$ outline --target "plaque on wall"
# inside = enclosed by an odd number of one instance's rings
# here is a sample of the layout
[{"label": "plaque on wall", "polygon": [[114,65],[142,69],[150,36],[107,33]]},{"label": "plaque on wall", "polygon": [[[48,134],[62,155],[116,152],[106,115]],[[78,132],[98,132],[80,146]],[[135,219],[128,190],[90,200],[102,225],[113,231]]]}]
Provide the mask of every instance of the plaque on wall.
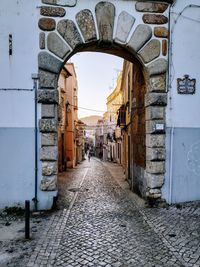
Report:
[{"label": "plaque on wall", "polygon": [[177,81],[177,88],[178,94],[195,94],[196,84],[196,79],[191,79],[190,80],[189,75],[184,75],[184,78],[178,78]]}]

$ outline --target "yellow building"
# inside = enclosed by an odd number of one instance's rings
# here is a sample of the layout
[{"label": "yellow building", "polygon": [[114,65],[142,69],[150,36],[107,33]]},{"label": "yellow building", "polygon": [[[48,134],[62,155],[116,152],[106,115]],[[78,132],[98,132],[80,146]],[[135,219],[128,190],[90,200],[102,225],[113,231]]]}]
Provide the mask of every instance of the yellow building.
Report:
[{"label": "yellow building", "polygon": [[108,151],[104,151],[104,154],[107,154],[107,159],[116,162],[121,163],[122,161],[122,152],[121,135],[121,131],[120,127],[117,126],[118,114],[119,107],[122,105],[123,101],[123,96],[121,88],[122,74],[123,73],[120,73],[117,80],[115,88],[107,98],[107,111],[104,115],[105,131],[107,135],[107,139],[106,150]]}]

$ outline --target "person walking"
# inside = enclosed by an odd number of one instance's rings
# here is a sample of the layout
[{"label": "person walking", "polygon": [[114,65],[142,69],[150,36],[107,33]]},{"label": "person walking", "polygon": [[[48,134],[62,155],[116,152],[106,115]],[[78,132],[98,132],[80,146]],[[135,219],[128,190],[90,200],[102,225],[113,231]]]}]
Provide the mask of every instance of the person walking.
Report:
[{"label": "person walking", "polygon": [[91,155],[91,150],[89,150],[88,155],[88,161],[90,161]]}]

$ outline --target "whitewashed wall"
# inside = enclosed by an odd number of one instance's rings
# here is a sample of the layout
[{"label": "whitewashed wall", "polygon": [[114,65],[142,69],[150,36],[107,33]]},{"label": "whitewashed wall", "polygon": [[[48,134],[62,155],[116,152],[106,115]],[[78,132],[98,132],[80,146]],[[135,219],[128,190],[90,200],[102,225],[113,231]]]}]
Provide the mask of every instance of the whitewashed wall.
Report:
[{"label": "whitewashed wall", "polygon": [[[164,196],[169,203],[174,202],[188,201],[200,199],[200,114],[200,51],[199,47],[200,35],[200,4],[199,0],[177,0],[171,10],[171,19],[170,24],[171,30],[171,34],[169,74],[168,97],[167,116],[167,162],[165,180],[165,184],[163,190]],[[182,78],[186,73],[192,78],[196,78],[196,93],[193,95],[182,95],[177,93],[177,78]]]},{"label": "whitewashed wall", "polygon": [[[0,79],[0,168],[0,208],[10,205],[18,204],[23,205],[25,199],[30,200],[34,197],[35,178],[34,177],[34,155],[35,151],[34,142],[34,91],[3,91],[2,88],[11,89],[33,89],[33,81],[31,75],[38,72],[38,64],[37,57],[39,49],[38,44],[38,28],[39,8],[40,0],[31,1],[23,0],[1,0],[0,15],[0,68],[1,72]],[[52,193],[45,194],[38,189],[39,208],[49,208],[52,201]],[[13,44],[12,56],[9,56],[9,34],[12,34]],[[38,175],[40,180],[41,173],[40,165]],[[38,112],[40,117],[40,105],[38,105]]]}]

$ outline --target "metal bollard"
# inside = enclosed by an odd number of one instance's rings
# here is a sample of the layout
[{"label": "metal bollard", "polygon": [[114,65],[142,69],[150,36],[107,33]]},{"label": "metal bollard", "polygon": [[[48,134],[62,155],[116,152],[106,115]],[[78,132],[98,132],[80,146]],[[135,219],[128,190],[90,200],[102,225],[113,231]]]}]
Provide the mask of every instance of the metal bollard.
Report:
[{"label": "metal bollard", "polygon": [[25,202],[25,238],[28,239],[30,238],[30,202],[31,201],[27,200]]}]

